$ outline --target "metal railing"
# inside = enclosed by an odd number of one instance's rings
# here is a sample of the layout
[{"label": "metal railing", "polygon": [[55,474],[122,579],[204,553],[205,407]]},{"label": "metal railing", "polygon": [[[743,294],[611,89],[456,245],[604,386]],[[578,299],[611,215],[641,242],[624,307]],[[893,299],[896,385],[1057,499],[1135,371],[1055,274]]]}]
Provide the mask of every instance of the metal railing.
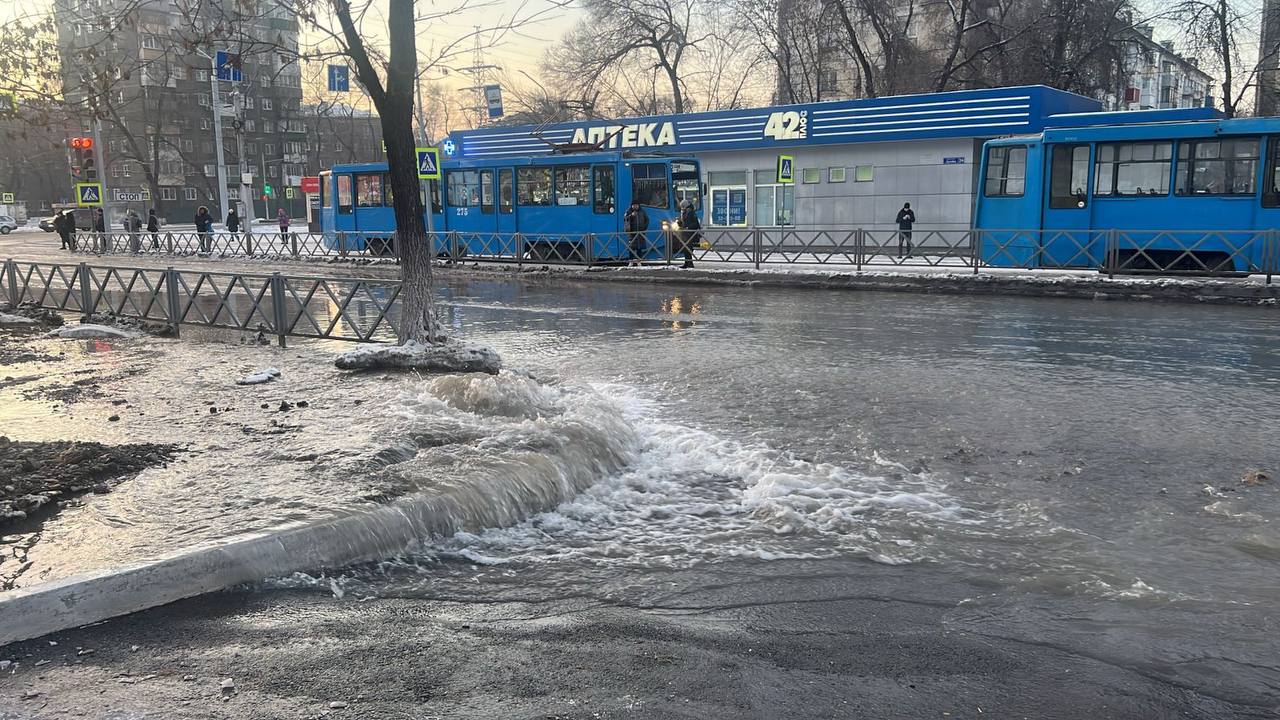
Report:
[{"label": "metal railing", "polygon": [[23,262],[7,259],[0,274],[0,297],[14,306],[29,304],[42,308],[88,315],[102,313],[169,325],[176,333],[182,324],[254,332],[275,336],[283,348],[288,336],[367,342],[395,338],[394,318],[400,283],[393,280],[288,276],[280,274],[250,274],[150,268],[98,267],[82,264]]},{"label": "metal railing", "polygon": [[[582,265],[589,266],[626,263],[667,264],[683,262],[753,265],[811,265],[853,267],[925,267],[977,272],[986,269],[1098,270],[1110,274],[1222,275],[1261,274],[1270,278],[1280,270],[1280,234],[1275,230],[1242,231],[1110,230],[1026,230],[926,229],[910,232],[857,228],[711,228],[700,230],[687,244],[681,232],[547,234],[445,231],[429,234],[440,260]],[[383,233],[141,233],[79,233],[77,251],[102,254],[147,254],[339,261],[357,259],[398,261],[395,235]]]}]

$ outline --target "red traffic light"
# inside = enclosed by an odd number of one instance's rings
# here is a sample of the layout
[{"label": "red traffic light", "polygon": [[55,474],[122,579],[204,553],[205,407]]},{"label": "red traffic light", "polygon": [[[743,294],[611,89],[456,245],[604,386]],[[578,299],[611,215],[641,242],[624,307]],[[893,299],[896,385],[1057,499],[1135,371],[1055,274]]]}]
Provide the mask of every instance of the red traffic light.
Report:
[{"label": "red traffic light", "polygon": [[77,137],[69,139],[69,143],[73,149],[82,150],[92,149],[93,145],[93,139],[89,137]]},{"label": "red traffic light", "polygon": [[264,193],[261,197],[261,198],[263,201],[267,201],[269,200],[269,196],[265,194]]}]

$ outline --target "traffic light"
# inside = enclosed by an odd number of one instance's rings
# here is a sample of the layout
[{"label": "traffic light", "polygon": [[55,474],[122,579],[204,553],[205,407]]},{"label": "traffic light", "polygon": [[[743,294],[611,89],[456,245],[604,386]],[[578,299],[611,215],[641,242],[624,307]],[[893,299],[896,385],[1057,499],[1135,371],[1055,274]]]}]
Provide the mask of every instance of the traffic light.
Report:
[{"label": "traffic light", "polygon": [[264,183],[264,200],[268,197],[273,196],[273,190],[272,186],[268,183]]},{"label": "traffic light", "polygon": [[72,175],[81,180],[88,182],[96,182],[98,178],[98,171],[96,165],[93,139],[89,137],[76,137],[68,139],[68,143],[73,152]]}]

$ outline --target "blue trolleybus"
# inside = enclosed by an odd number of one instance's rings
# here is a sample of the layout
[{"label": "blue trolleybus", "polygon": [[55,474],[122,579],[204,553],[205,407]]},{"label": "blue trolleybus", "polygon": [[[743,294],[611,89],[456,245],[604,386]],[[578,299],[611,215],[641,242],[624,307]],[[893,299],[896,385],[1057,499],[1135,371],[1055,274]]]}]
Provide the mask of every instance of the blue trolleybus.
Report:
[{"label": "blue trolleybus", "polygon": [[[422,181],[420,191],[430,213],[438,252],[473,257],[622,261],[631,258],[633,245],[639,247],[641,259],[660,259],[668,253],[664,227],[678,219],[680,202],[688,199],[701,209],[699,163],[692,158],[635,155],[619,152],[593,152],[514,158],[444,161],[442,182]],[[335,166],[321,174],[321,228],[330,249],[386,251],[395,227],[386,162]],[[650,222],[643,246],[623,234],[623,215],[634,198],[645,210]]]},{"label": "blue trolleybus", "polygon": [[1274,263],[1274,228],[1280,227],[1280,118],[1175,122],[1051,129],[1035,135],[988,140],[980,168],[974,226],[981,238],[983,259],[988,265],[1009,267],[1114,268],[1128,271],[1257,272]]}]

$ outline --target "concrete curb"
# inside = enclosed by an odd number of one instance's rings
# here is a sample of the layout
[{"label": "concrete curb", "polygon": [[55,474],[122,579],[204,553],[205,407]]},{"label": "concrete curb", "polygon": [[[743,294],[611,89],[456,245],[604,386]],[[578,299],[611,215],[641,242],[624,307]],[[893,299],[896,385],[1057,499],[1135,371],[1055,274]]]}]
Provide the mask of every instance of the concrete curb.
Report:
[{"label": "concrete curb", "polygon": [[439,518],[448,517],[439,503],[427,501],[411,505],[403,502],[310,525],[240,537],[176,553],[151,561],[74,576],[0,594],[0,646],[138,611],[236,585],[305,570],[334,567],[396,554],[424,535],[431,533]]},{"label": "concrete curb", "polygon": [[748,269],[724,271],[683,270],[666,268],[639,270],[625,268],[585,269],[554,267],[543,269],[477,266],[440,268],[440,272],[489,277],[542,278],[560,280],[718,286],[766,287],[961,295],[982,295],[1169,302],[1280,307],[1280,283],[1268,284],[1254,280],[1227,281],[1208,278],[1108,278],[1102,275],[1023,275],[948,273],[915,273],[869,270],[859,272],[787,273]]}]

